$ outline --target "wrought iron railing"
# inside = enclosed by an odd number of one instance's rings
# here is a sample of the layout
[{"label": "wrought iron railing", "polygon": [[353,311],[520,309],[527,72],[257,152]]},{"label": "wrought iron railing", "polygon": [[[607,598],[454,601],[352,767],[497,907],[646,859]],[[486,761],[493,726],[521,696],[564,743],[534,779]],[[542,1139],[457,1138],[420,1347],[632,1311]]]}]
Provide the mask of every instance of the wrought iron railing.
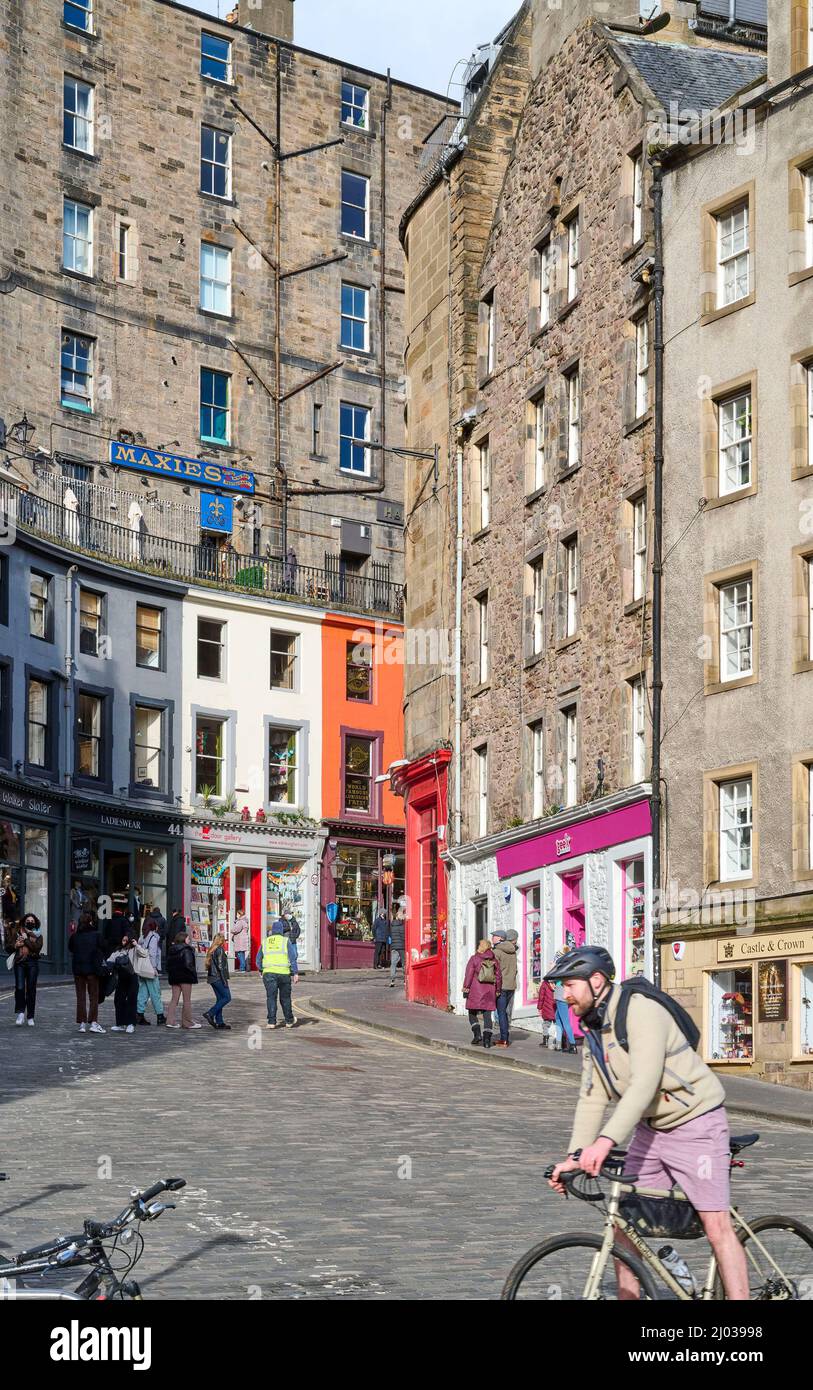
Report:
[{"label": "wrought iron railing", "polygon": [[65,547],[128,568],[184,583],[208,585],[221,589],[389,616],[400,620],[403,615],[403,587],[376,576],[364,576],[306,566],[275,557],[253,556],[238,553],[229,546],[187,543],[150,534],[143,526],[133,529],[66,508],[3,479],[0,483],[0,507],[7,531],[10,525]]}]

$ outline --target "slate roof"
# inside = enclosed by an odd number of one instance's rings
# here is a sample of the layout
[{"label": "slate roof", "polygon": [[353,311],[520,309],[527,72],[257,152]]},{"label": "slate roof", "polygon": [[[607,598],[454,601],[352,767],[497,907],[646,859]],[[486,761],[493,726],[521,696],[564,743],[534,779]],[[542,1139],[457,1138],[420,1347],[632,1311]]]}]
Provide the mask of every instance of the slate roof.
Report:
[{"label": "slate roof", "polygon": [[767,65],[765,56],[641,39],[616,33],[613,40],[625,59],[635,67],[663,109],[668,112],[671,101],[678,101],[680,108],[701,111],[714,110],[741,89],[766,74]]}]

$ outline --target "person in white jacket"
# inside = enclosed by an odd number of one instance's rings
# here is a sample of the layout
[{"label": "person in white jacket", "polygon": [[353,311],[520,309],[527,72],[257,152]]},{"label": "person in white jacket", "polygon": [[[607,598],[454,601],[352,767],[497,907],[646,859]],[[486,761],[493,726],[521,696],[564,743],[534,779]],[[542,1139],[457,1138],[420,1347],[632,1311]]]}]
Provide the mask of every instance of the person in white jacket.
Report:
[{"label": "person in white jacket", "polygon": [[146,1018],[146,1006],[151,1002],[155,1012],[157,1025],[165,1024],[166,1020],[162,1002],[159,976],[161,956],[161,938],[154,918],[148,916],[144,921],[142,935],[135,961],[135,972],[138,979],[137,1012],[137,1024],[148,1026],[150,1021]]}]

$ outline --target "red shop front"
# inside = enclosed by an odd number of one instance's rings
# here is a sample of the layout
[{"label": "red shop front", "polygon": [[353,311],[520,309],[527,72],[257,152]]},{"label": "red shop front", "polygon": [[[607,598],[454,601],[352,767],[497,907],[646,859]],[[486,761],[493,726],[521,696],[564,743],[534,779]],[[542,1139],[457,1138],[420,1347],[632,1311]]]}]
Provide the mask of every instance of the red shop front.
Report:
[{"label": "red shop front", "polygon": [[447,875],[441,856],[447,845],[448,781],[449,749],[439,749],[399,769],[393,781],[394,789],[404,797],[406,821],[407,977],[407,999],[446,1010],[449,1002],[448,957],[448,906]]}]

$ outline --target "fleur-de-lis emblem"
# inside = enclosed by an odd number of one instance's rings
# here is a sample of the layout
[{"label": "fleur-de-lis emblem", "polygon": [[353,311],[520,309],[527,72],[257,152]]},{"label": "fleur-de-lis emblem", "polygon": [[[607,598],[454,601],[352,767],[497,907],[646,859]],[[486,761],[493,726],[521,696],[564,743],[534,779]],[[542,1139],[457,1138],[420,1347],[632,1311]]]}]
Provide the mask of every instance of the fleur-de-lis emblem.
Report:
[{"label": "fleur-de-lis emblem", "polygon": [[219,499],[214,499],[210,505],[209,511],[210,517],[218,520],[225,516],[225,508],[223,504]]}]

